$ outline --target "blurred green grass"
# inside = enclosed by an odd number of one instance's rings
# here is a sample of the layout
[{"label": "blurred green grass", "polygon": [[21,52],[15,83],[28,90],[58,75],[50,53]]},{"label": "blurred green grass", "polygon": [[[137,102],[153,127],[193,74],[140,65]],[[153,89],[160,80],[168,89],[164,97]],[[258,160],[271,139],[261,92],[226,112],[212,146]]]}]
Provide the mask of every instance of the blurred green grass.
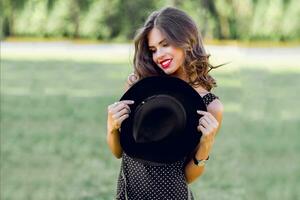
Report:
[{"label": "blurred green grass", "polygon": [[[53,59],[45,60],[41,58],[22,59],[5,55],[1,60],[1,199],[10,200],[28,199],[29,200],[52,199],[104,200],[113,199],[115,193],[120,161],[113,157],[106,144],[106,106],[117,100],[122,94],[127,74],[131,72],[130,64],[124,60],[118,61],[118,57],[111,58],[111,62],[99,60],[96,62]],[[271,199],[275,200],[300,199],[298,187],[300,180],[300,137],[298,133],[300,127],[299,104],[300,78],[299,66],[288,63],[281,70],[261,67],[261,62],[247,66],[247,62],[233,68],[223,68],[212,73],[220,86],[213,91],[221,98],[225,108],[224,119],[221,131],[217,137],[216,142],[204,175],[191,185],[196,199],[217,200]]]}]

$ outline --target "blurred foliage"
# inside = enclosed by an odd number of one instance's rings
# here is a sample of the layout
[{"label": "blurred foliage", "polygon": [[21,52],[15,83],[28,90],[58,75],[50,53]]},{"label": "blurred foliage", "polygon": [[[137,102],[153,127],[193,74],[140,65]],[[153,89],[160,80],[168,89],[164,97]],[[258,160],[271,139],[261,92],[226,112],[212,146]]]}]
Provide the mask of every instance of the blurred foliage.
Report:
[{"label": "blurred foliage", "polygon": [[147,17],[151,12],[164,6],[173,6],[184,10],[194,18],[198,25],[204,37],[212,39],[264,40],[286,41],[299,40],[300,36],[300,4],[298,0],[245,0],[241,1],[237,0],[189,0],[185,1],[175,0],[160,0],[156,1],[148,0],[1,0],[1,38],[9,36],[57,37],[78,38],[88,38],[102,40],[106,41],[113,40],[123,41],[132,39],[136,30],[142,25]]}]

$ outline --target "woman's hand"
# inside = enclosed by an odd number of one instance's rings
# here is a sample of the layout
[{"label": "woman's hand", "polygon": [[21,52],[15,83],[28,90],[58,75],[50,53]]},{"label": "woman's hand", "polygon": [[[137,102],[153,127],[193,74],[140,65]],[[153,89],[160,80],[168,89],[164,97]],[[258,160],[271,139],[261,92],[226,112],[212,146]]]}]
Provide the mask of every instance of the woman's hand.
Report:
[{"label": "woman's hand", "polygon": [[[202,136],[195,150],[196,151],[194,155],[192,155],[194,159],[200,160],[207,160],[211,151],[214,141],[215,136],[219,129],[222,121],[223,106],[219,101],[217,105],[215,104],[213,108],[213,110],[211,106],[210,111],[210,112],[201,111],[197,111],[198,114],[201,115],[197,128],[200,133],[200,131],[202,132]],[[205,167],[204,166],[200,167],[196,165],[195,166],[194,160],[192,157],[185,167],[185,176],[188,183],[192,182],[203,173]]]},{"label": "woman's hand", "polygon": [[200,144],[211,144],[208,146],[211,146],[213,144],[215,135],[216,134],[219,123],[211,113],[198,110],[197,113],[204,116],[200,117],[199,122],[197,129],[197,130],[202,132],[202,136],[200,140]]},{"label": "woman's hand", "polygon": [[135,101],[128,100],[124,100],[122,101],[116,102],[108,106],[108,119],[107,124],[109,132],[114,132],[120,128],[122,123],[125,119],[129,117],[130,109],[129,104],[133,104],[134,102]]}]

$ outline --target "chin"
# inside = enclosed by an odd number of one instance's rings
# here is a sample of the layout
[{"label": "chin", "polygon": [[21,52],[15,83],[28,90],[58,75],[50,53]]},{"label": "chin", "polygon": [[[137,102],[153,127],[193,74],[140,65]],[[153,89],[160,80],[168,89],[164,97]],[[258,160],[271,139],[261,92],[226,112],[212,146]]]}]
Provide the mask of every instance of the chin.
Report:
[{"label": "chin", "polygon": [[172,75],[174,73],[172,71],[168,70],[163,70],[166,75]]},{"label": "chin", "polygon": [[171,75],[176,73],[177,72],[179,68],[178,68],[175,66],[171,66],[165,69],[161,67],[159,68],[167,75]]},{"label": "chin", "polygon": [[176,70],[175,70],[171,68],[167,68],[169,69],[165,69],[164,71],[167,75],[171,75],[176,73]]}]

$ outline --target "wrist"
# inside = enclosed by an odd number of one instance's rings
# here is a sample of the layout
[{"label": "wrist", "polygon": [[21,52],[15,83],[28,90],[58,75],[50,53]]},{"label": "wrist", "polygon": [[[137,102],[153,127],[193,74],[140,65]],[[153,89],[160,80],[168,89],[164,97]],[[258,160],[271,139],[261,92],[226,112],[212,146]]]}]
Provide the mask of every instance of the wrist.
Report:
[{"label": "wrist", "polygon": [[204,159],[199,159],[195,156],[197,155],[194,155],[193,160],[194,164],[199,167],[200,167],[204,166],[207,160],[209,160],[209,156],[208,156]]},{"label": "wrist", "polygon": [[199,160],[202,160],[207,158],[210,152],[211,146],[207,144],[200,144],[194,156]]},{"label": "wrist", "polygon": [[199,144],[201,145],[205,145],[210,144],[211,146],[214,142],[214,138],[213,137],[203,136],[200,138]]},{"label": "wrist", "polygon": [[198,160],[206,160],[209,156],[209,152],[195,152],[197,153],[193,156]]},{"label": "wrist", "polygon": [[110,130],[109,128],[109,133],[112,134],[118,134],[119,133],[119,129],[111,128]]}]

